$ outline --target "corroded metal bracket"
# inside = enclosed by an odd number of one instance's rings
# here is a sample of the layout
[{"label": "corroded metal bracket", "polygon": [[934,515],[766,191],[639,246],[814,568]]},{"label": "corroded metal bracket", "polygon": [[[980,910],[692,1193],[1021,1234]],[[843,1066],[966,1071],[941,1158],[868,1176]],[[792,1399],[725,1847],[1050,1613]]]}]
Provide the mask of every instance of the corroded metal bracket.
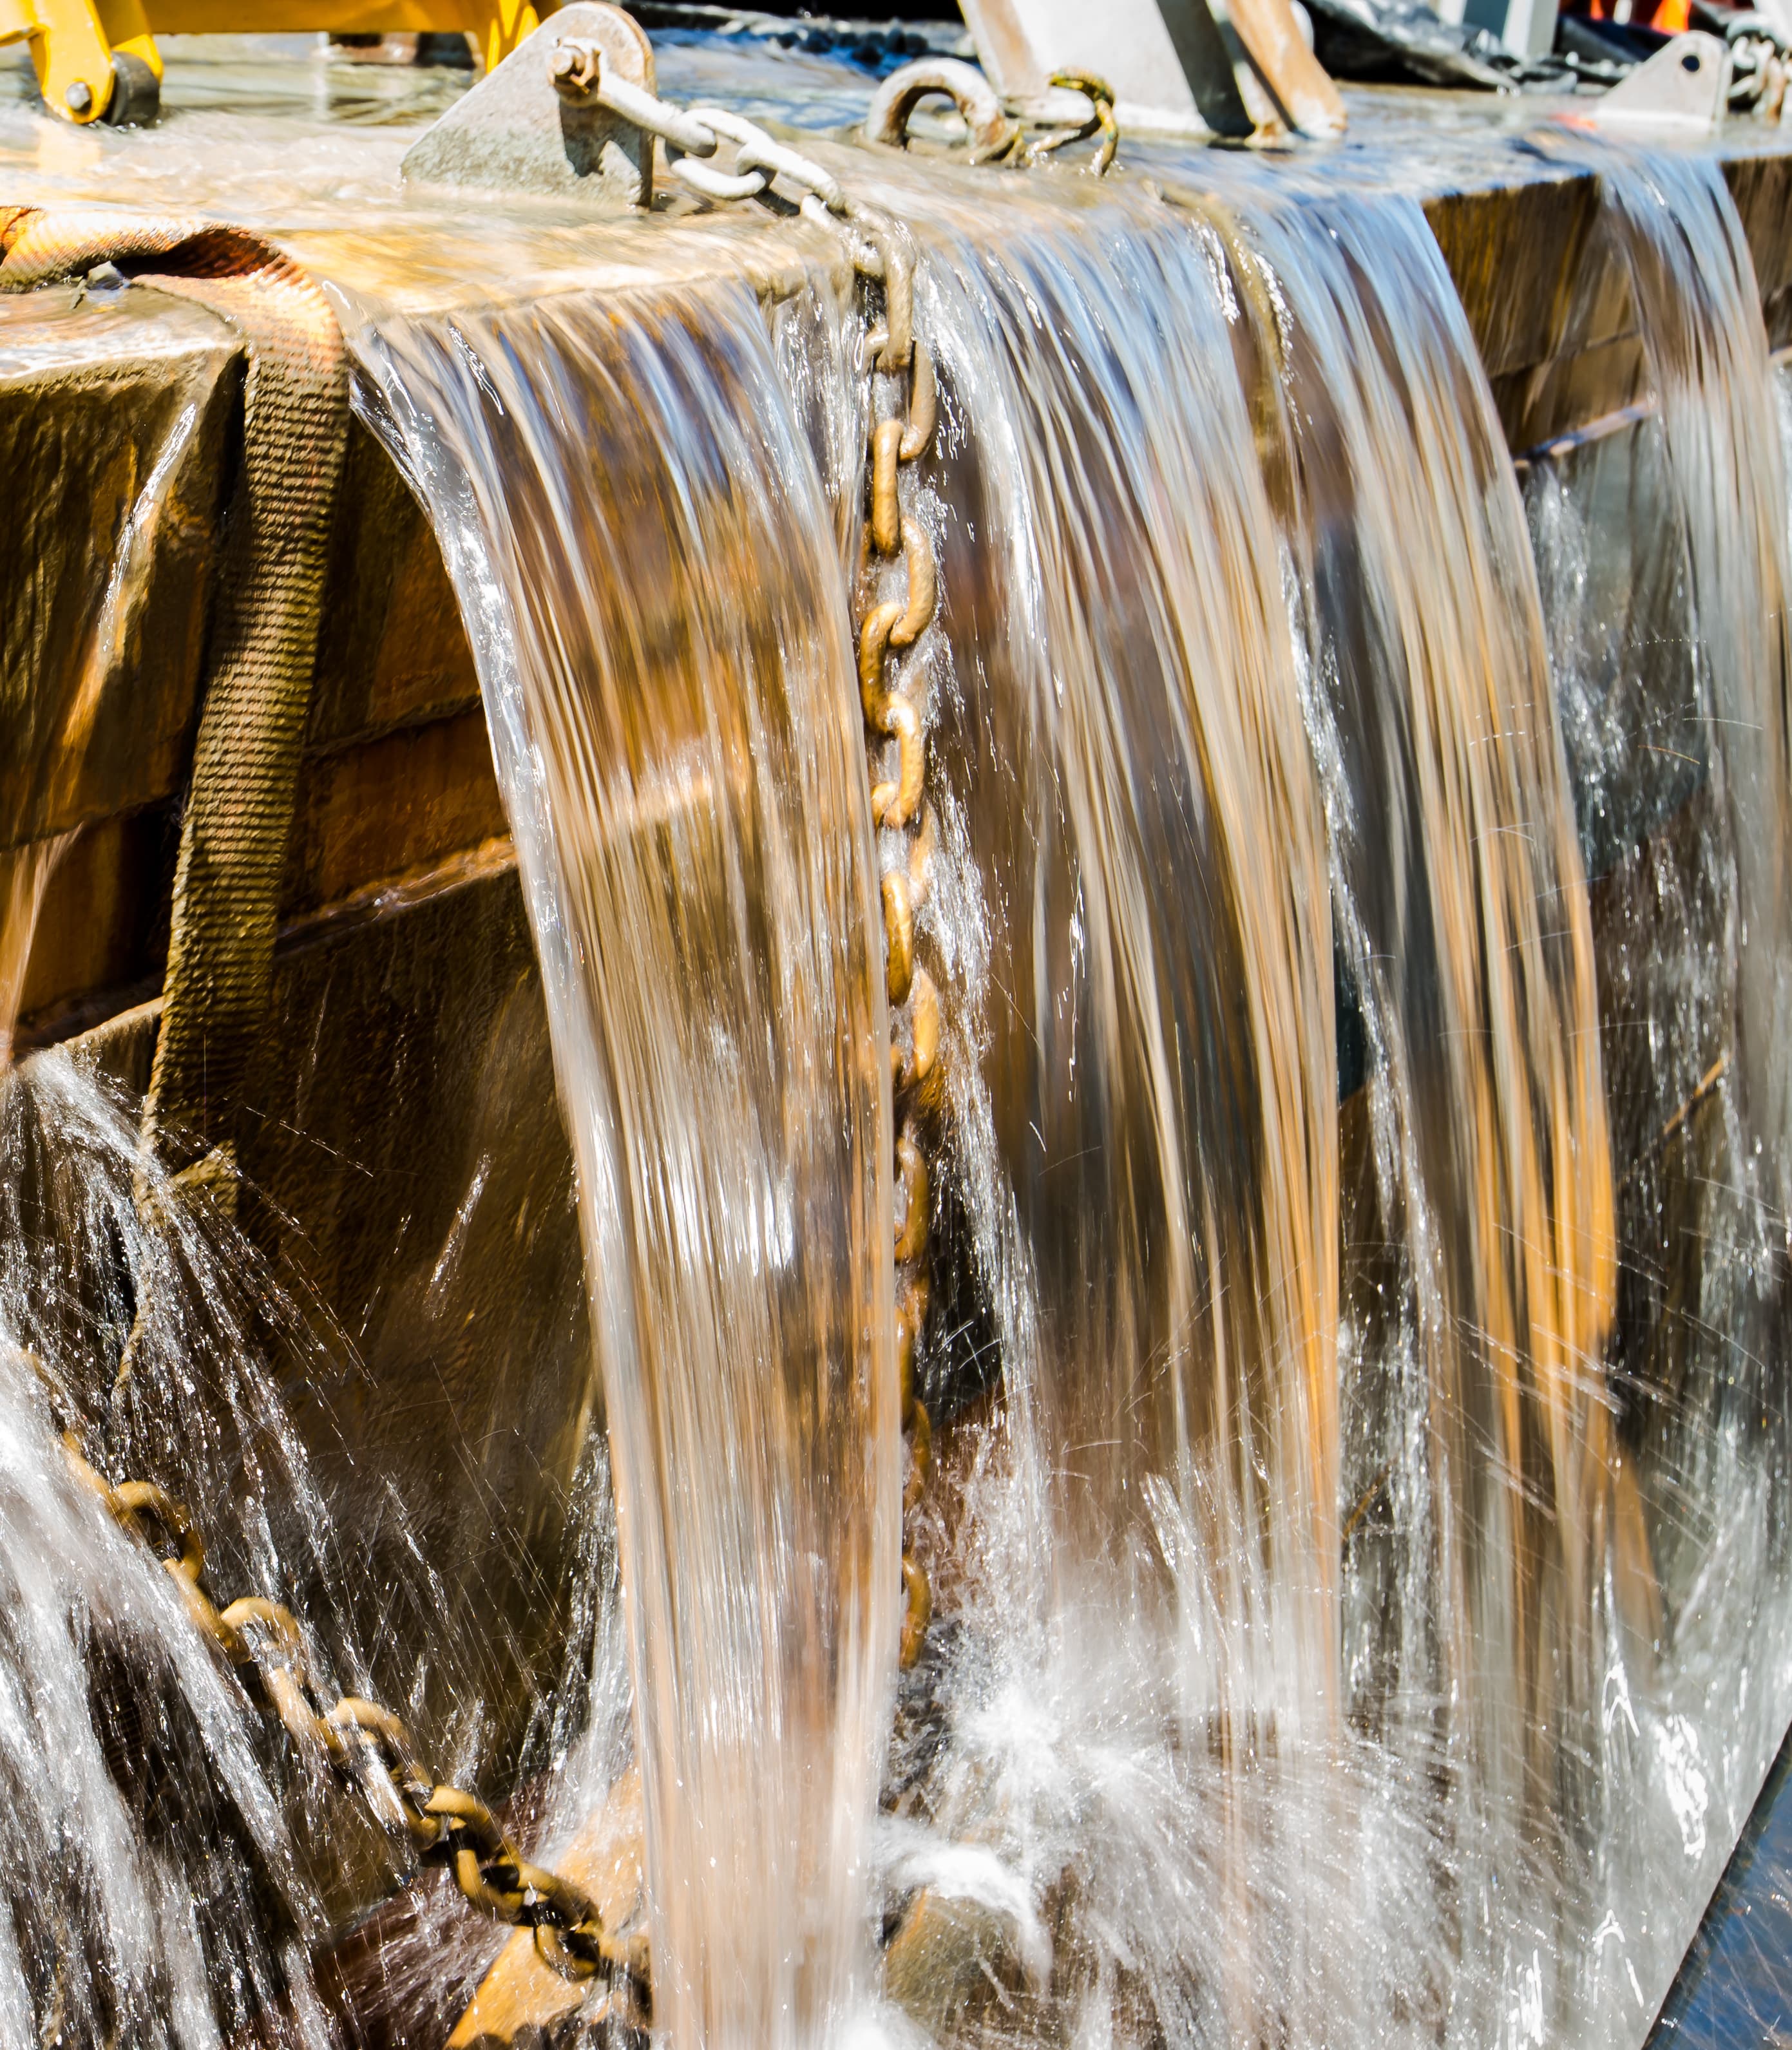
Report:
[{"label": "corroded metal bracket", "polygon": [[406,154],[400,169],[406,181],[575,197],[619,212],[646,206],[652,197],[654,135],[603,104],[587,87],[584,72],[595,57],[605,76],[651,95],[655,79],[653,52],[644,30],[622,10],[596,0],[576,0],[559,10],[444,115]]},{"label": "corroded metal bracket", "polygon": [[1023,114],[1059,119],[1045,104],[1054,72],[1097,73],[1114,88],[1117,120],[1122,131],[1262,134],[1289,127],[1316,137],[1341,134],[1345,125],[1345,107],[1336,87],[1303,40],[1290,0],[1112,0],[1093,8],[1078,0],[962,0],[982,65],[1006,103]]},{"label": "corroded metal bracket", "polygon": [[1731,53],[1720,37],[1695,30],[1677,36],[1610,88],[1587,116],[1595,127],[1617,131],[1666,128],[1685,134],[1713,131],[1722,122],[1728,102],[1731,63]]}]

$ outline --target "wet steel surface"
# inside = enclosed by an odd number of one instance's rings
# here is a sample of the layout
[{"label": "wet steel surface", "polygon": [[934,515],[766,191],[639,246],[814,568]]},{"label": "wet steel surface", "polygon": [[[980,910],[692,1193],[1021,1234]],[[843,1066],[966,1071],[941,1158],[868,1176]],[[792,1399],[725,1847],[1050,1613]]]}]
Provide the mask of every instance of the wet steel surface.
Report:
[{"label": "wet steel surface", "polygon": [[1778,2050],[1792,2041],[1792,1738],[1775,1762],[1649,2039],[1648,2050]]}]

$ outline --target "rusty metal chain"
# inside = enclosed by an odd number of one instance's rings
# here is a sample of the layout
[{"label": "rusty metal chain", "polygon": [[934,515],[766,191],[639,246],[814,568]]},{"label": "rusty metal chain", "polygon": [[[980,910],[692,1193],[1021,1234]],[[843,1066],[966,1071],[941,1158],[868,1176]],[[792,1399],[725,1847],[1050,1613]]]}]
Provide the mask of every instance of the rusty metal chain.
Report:
[{"label": "rusty metal chain", "polygon": [[[916,1389],[916,1356],[928,1307],[927,1245],[931,1203],[931,1173],[922,1134],[940,1098],[939,991],[915,954],[915,919],[929,887],[935,834],[931,813],[924,807],[926,757],[921,709],[888,672],[892,657],[914,645],[933,618],[938,605],[937,567],[927,531],[900,506],[898,473],[931,447],[937,417],[937,392],[931,353],[912,330],[912,283],[904,269],[895,294],[889,284],[898,267],[893,238],[883,237],[885,324],[867,336],[867,353],[880,370],[908,380],[906,411],[879,419],[874,402],[869,449],[869,512],[860,554],[861,590],[880,559],[903,559],[906,587],[904,598],[868,604],[859,621],[858,665],[862,710],[870,734],[897,743],[896,775],[874,780],[870,805],[878,828],[904,836],[899,859],[880,875],[886,951],[886,993],[893,1013],[907,1011],[909,1047],[892,1042],[892,1082],[898,1113],[895,1159],[900,1199],[895,1245],[900,1420],[909,1457],[904,1490],[902,1667],[918,1661],[932,1613],[931,1583],[914,1549],[912,1523],[931,1467],[931,1420]],[[892,310],[899,305],[904,332],[898,335]]]},{"label": "rusty metal chain", "polygon": [[[933,819],[924,806],[925,746],[920,707],[887,673],[891,658],[913,645],[933,618],[938,602],[936,565],[927,530],[900,506],[899,470],[924,454],[934,438],[937,396],[931,357],[913,333],[913,271],[904,238],[888,216],[852,201],[829,173],[740,116],[706,105],[683,109],[619,78],[595,43],[568,37],[556,42],[549,72],[563,95],[591,99],[664,142],[670,170],[697,193],[722,202],[766,197],[778,177],[799,190],[801,215],[842,236],[855,271],[881,294],[882,321],[864,337],[868,365],[908,384],[906,412],[873,423],[868,486],[870,512],[861,555],[861,585],[876,560],[902,557],[907,571],[904,598],[871,605],[859,620],[858,672],[865,721],[876,739],[896,742],[896,775],[875,781],[870,799],[876,826],[905,836],[906,852],[880,878],[888,1003],[907,1015],[909,1051],[892,1043],[892,1081],[898,1113],[895,1164],[902,1215],[895,1244],[900,1418],[908,1459],[904,1496],[902,1666],[918,1660],[931,1615],[931,1584],[915,1551],[912,1523],[931,1466],[931,1421],[916,1389],[916,1355],[927,1311],[931,1175],[920,1135],[940,1101],[940,1007],[937,988],[915,957],[915,917],[927,894],[934,840]],[[723,139],[736,146],[732,171],[710,162]],[[1081,134],[1112,118],[1110,103]]]},{"label": "rusty metal chain", "polygon": [[[683,108],[625,79],[612,64],[607,64],[600,45],[587,37],[558,37],[549,60],[551,80],[563,98],[582,104],[596,104],[664,144],[668,170],[696,193],[713,201],[735,201],[759,198],[779,177],[818,201],[829,214],[845,214],[848,204],[837,181],[824,169],[743,116],[709,104]],[[736,145],[735,168],[728,172],[712,162],[724,140]]]},{"label": "rusty metal chain", "polygon": [[972,165],[1031,169],[1070,142],[1099,135],[1100,139],[1087,170],[1095,177],[1104,177],[1113,163],[1119,141],[1112,87],[1092,72],[1062,72],[1051,75],[1049,85],[1077,93],[1089,101],[1090,114],[1030,138],[1023,123],[1014,119],[982,72],[956,59],[930,57],[901,67],[881,83],[869,107],[864,131],[869,139],[888,147],[907,149],[911,119],[923,100],[939,96],[951,99],[966,125],[968,160]]},{"label": "rusty metal chain", "polygon": [[[136,1479],[112,1484],[88,1461],[73,1430],[64,1430],[61,1440],[71,1472],[102,1502],[121,1527],[159,1553],[190,1619],[206,1641],[239,1673],[253,1673],[264,1701],[308,1763],[325,1765],[360,1792],[384,1830],[407,1841],[424,1862],[447,1865],[461,1894],[475,1910],[509,1926],[530,1928],[542,1961],[568,1981],[602,1978],[643,2023],[650,2013],[650,1958],[644,1931],[618,1936],[604,1927],[598,1907],[580,1888],[525,1859],[478,1796],[436,1779],[422,1764],[404,1723],[377,1702],[346,1695],[323,1707],[302,1627],[286,1607],[260,1595],[241,1597],[219,1609],[203,1587],[206,1550],[188,1506],[156,1484]],[[25,1354],[55,1401],[59,1391],[34,1355]]]}]

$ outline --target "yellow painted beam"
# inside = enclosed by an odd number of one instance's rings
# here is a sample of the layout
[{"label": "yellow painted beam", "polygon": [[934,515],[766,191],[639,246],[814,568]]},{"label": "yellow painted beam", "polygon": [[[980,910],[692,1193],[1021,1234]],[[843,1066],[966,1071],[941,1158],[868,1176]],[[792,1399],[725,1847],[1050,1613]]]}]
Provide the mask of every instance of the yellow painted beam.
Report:
[{"label": "yellow painted beam", "polygon": [[0,0],[0,44],[27,39],[41,89],[49,111],[80,126],[103,118],[115,84],[112,59],[115,51],[139,58],[159,80],[163,65],[153,38],[158,34],[323,32],[345,35],[439,30],[472,33],[490,69],[557,9],[559,0]]},{"label": "yellow painted beam", "polygon": [[15,21],[10,32],[0,31],[0,40],[10,41],[28,36],[32,62],[47,107],[61,117],[82,126],[102,118],[115,90],[111,45],[89,0],[14,0],[8,10]]}]

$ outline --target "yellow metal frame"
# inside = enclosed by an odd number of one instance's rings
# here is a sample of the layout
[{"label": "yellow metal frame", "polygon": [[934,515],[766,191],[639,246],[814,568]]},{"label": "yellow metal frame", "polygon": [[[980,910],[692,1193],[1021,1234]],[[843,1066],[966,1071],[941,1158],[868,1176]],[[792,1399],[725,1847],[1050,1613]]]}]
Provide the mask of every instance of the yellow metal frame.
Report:
[{"label": "yellow metal frame", "polygon": [[423,31],[463,31],[474,34],[490,69],[558,6],[559,0],[0,0],[0,45],[27,39],[41,90],[49,111],[80,126],[103,119],[116,88],[113,53],[137,58],[160,80],[163,64],[153,37],[157,34],[316,32],[357,34]]}]

